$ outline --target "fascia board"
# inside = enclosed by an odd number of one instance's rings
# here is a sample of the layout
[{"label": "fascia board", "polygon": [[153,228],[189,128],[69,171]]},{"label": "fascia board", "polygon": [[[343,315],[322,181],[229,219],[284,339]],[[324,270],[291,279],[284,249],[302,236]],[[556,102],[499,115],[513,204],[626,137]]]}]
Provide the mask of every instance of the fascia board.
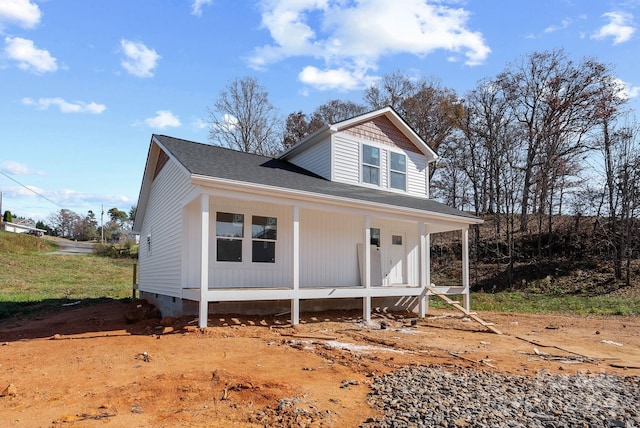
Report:
[{"label": "fascia board", "polygon": [[306,137],[302,140],[280,154],[276,159],[286,159],[300,152],[305,150],[308,146],[312,145],[324,138],[325,134],[333,132],[330,125],[325,125],[313,133]]},{"label": "fascia board", "polygon": [[153,134],[149,148],[144,172],[136,209],[136,217],[132,228],[134,232],[139,232],[145,215],[152,183],[153,179],[152,175],[155,171],[159,154],[161,150],[187,175],[191,174],[185,166],[158,140],[157,135]]}]

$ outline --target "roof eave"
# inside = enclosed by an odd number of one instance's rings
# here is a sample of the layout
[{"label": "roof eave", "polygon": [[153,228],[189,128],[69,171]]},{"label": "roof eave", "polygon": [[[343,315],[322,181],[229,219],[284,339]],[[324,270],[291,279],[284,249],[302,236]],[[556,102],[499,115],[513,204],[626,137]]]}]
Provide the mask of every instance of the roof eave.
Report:
[{"label": "roof eave", "polygon": [[482,219],[472,216],[460,216],[396,205],[384,204],[369,201],[300,190],[234,180],[218,178],[204,175],[191,174],[192,184],[197,185],[237,191],[239,190],[256,194],[262,194],[269,193],[277,196],[318,203],[323,202],[328,204],[388,213],[396,215],[401,213],[413,217],[429,217],[429,219],[441,221],[453,224],[467,225],[484,223]]}]

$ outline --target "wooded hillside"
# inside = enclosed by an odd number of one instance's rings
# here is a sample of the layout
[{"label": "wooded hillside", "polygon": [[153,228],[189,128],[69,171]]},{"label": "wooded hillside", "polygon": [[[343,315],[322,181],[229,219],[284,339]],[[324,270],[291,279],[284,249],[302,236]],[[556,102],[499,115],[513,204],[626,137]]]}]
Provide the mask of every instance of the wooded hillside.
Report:
[{"label": "wooded hillside", "polygon": [[[472,291],[495,292],[513,290],[551,294],[604,295],[640,296],[640,262],[636,251],[630,251],[622,266],[625,274],[621,279],[616,279],[616,248],[611,243],[611,236],[607,221],[601,217],[588,216],[553,216],[551,234],[544,230],[538,234],[536,217],[530,217],[524,232],[518,230],[509,238],[504,228],[505,216],[489,215],[481,215],[485,223],[470,230],[470,282]],[[432,235],[432,281],[439,285],[459,285],[461,245],[460,232]],[[639,234],[634,234],[630,246],[638,247],[640,238]],[[517,216],[511,220],[514,224],[519,220]]]}]

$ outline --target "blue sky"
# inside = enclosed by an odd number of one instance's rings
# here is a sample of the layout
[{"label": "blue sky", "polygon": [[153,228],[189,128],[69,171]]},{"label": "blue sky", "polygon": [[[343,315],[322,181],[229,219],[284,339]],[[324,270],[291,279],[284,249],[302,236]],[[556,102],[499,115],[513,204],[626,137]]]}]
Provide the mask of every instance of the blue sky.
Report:
[{"label": "blue sky", "polygon": [[632,105],[637,111],[640,77],[638,69],[640,0],[524,0],[275,0],[253,1],[219,0],[115,0],[111,1],[61,0],[0,0],[0,191],[3,195],[3,210],[38,220],[66,207],[80,214],[116,207],[127,212],[136,203],[152,132],[203,142],[208,142],[208,110],[224,86],[235,77],[254,76],[269,91],[270,99],[283,116],[295,111],[311,112],[319,105],[332,99],[361,101],[363,89],[385,73],[400,71],[412,76],[434,78],[462,96],[482,78],[496,76],[506,64],[534,51],[562,48],[577,61],[588,55],[614,67],[617,77],[626,84]]}]

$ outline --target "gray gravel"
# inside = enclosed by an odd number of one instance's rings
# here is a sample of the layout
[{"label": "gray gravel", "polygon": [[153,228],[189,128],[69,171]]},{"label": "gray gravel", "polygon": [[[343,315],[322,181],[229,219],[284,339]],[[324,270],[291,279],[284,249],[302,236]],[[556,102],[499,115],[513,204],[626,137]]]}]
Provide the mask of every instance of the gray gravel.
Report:
[{"label": "gray gravel", "polygon": [[640,427],[640,378],[598,374],[556,375],[543,371],[532,377],[501,375],[461,368],[446,369],[439,367],[408,367],[375,379],[369,399],[371,405],[384,410],[385,418],[367,420],[361,427],[540,427],[548,428],[575,427]]}]

